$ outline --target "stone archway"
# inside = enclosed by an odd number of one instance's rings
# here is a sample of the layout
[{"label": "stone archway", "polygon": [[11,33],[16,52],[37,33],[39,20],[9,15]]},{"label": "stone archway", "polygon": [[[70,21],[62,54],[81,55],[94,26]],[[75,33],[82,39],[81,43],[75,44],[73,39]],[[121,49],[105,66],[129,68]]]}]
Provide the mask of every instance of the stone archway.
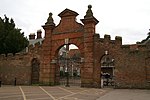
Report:
[{"label": "stone archway", "polygon": [[96,81],[94,74],[93,74],[95,70],[94,69],[95,64],[94,63],[94,41],[95,27],[98,22],[98,20],[94,17],[91,8],[93,7],[89,6],[86,14],[84,17],[85,18],[80,20],[84,23],[83,24],[76,22],[76,16],[79,14],[74,11],[67,9],[66,9],[59,14],[59,17],[61,17],[61,21],[60,22],[56,27],[52,17],[52,13],[49,14],[49,19],[48,17],[47,21],[43,27],[45,31],[45,39],[42,45],[42,52],[43,50],[42,57],[40,75],[40,82],[46,85],[53,85],[57,84],[57,73],[56,75],[57,70],[57,66],[56,62],[58,55],[57,56],[59,48],[66,44],[65,41],[66,39],[70,40],[68,42],[68,44],[74,44],[79,48],[81,55],[81,56],[84,60],[83,64],[82,62],[81,73],[81,86],[84,87],[99,87],[100,83]]},{"label": "stone archway", "polygon": [[[52,52],[52,56],[55,58],[51,59],[54,61],[55,59],[56,63],[56,64],[52,62],[51,65],[52,66],[55,68],[53,70],[55,74],[54,79],[55,84],[60,83],[59,79],[60,81],[60,72],[59,74],[60,70],[60,65],[58,64],[59,58],[58,53],[61,47],[62,47],[67,44],[64,43],[66,42],[61,42],[66,40],[64,39],[63,39],[60,41],[61,40],[57,41],[58,40],[52,41],[56,44],[58,45],[55,45],[55,49],[54,47],[51,52]],[[75,44],[78,48],[78,49],[80,52],[80,64],[81,68],[80,66],[82,72],[83,69],[85,67],[83,66],[83,62],[81,60],[82,57],[83,59],[84,55],[83,56],[84,51],[83,53],[84,50],[82,46],[83,46],[83,43],[78,41],[78,40],[80,37],[75,39],[69,38],[68,42],[68,46],[71,44]],[[66,61],[68,62],[69,65],[70,63],[70,61]],[[81,76],[82,78],[82,74],[81,72]],[[68,51],[67,51],[68,53],[70,52]],[[67,59],[70,60],[70,58]]]}]

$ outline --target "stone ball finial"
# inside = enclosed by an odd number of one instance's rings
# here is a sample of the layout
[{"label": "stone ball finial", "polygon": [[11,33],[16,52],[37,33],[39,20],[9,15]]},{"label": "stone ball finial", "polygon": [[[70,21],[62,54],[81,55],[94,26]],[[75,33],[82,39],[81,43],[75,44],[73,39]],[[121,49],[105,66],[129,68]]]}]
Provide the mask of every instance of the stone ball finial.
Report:
[{"label": "stone ball finial", "polygon": [[50,12],[49,15],[50,16],[54,15]]},{"label": "stone ball finial", "polygon": [[88,8],[91,9],[92,7],[92,5],[88,5]]}]

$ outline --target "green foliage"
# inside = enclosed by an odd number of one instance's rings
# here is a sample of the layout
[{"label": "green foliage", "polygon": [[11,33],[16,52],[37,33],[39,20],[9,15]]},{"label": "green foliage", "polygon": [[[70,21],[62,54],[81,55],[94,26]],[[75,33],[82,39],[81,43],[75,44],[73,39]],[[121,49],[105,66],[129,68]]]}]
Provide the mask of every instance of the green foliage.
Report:
[{"label": "green foliage", "polygon": [[[143,43],[148,40],[150,39],[150,32],[149,32],[147,33],[148,37],[147,35],[146,39],[144,39],[140,42],[137,42],[137,44],[139,44]],[[150,29],[148,30],[150,31]]]},{"label": "green foliage", "polygon": [[12,18],[10,19],[5,15],[4,19],[3,20],[0,16],[0,54],[5,54],[7,56],[8,53],[13,53],[15,56],[15,53],[22,51],[24,48],[28,46],[28,39],[24,37],[24,33],[21,32],[21,29],[15,28],[15,24],[13,19]]}]

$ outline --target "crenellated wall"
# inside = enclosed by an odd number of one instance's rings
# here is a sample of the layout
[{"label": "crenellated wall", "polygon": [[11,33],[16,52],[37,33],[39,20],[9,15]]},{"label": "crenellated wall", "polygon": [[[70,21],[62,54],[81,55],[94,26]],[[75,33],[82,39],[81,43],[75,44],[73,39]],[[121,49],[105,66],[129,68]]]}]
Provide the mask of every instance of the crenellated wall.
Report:
[{"label": "crenellated wall", "polygon": [[110,55],[114,58],[115,62],[114,78],[115,82],[115,88],[150,88],[150,62],[149,64],[150,58],[150,50],[148,49],[148,45],[138,44],[126,45],[122,45],[122,38],[118,36],[116,36],[115,40],[111,40],[111,36],[109,35],[105,35],[104,38],[99,38],[101,37],[97,34],[96,33],[94,37],[95,43],[94,41],[95,49],[95,62],[96,66],[101,66],[100,63],[101,58],[105,55],[105,51],[109,52],[108,53],[108,55]]},{"label": "crenellated wall", "polygon": [[15,55],[11,54],[8,54],[7,58],[4,54],[1,54],[0,57],[0,78],[2,82],[2,84],[14,85],[15,77],[16,79],[17,85],[30,85],[31,83],[31,74],[32,74],[31,70],[32,68],[31,63],[32,59],[36,58],[39,59],[40,59],[41,48],[41,44],[39,43],[35,43],[37,44],[31,45],[28,47],[28,52],[26,52],[16,53]]},{"label": "crenellated wall", "polygon": [[30,63],[30,59],[31,59],[29,55],[25,54],[17,54],[14,56],[10,54],[9,53],[8,57],[6,57],[3,55],[0,56],[0,75],[2,83],[2,84],[6,84],[13,85],[15,80],[16,77],[17,83],[18,84],[30,84],[31,67]]}]

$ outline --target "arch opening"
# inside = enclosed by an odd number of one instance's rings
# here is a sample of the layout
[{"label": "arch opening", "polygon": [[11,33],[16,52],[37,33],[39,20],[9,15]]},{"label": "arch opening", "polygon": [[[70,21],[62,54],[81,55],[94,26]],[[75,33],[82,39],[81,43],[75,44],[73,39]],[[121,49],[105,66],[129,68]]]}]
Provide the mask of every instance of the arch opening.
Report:
[{"label": "arch opening", "polygon": [[107,87],[113,87],[114,85],[114,74],[115,64],[115,60],[111,55],[105,54],[101,59],[100,64],[101,62],[100,66],[101,65],[100,69],[101,67],[101,86],[102,88]]},{"label": "arch opening", "polygon": [[67,45],[64,45],[60,47],[57,58],[57,65],[58,65],[56,69],[57,69],[56,72],[56,79],[59,80],[59,84],[62,85],[71,86],[69,85],[74,86],[81,86],[81,55],[80,51],[77,46],[73,44],[69,44],[67,48]]}]

